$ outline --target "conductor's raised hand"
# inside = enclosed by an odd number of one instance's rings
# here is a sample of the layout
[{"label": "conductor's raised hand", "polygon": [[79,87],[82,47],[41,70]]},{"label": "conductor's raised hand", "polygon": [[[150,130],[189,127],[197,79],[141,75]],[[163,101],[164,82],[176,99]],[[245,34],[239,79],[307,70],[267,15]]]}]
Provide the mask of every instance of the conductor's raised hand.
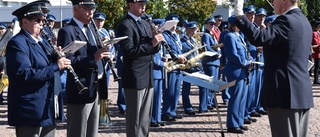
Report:
[{"label": "conductor's raised hand", "polygon": [[153,47],[155,47],[160,43],[158,42],[164,41],[165,41],[165,40],[162,34],[160,33],[156,34],[155,33],[154,37],[153,37],[151,42],[152,42]]},{"label": "conductor's raised hand", "polygon": [[243,10],[243,8],[244,0],[235,0],[234,3],[234,13],[236,16],[240,16],[244,15]]},{"label": "conductor's raised hand", "polygon": [[107,57],[105,58],[110,58],[111,52],[109,52],[108,48],[101,48],[97,50],[94,55],[95,61],[97,61],[102,60],[100,59]]},{"label": "conductor's raised hand", "polygon": [[71,61],[68,59],[64,57],[61,57],[61,58],[57,60],[57,65],[58,63],[59,70],[61,70],[69,68],[70,64],[71,66]]}]

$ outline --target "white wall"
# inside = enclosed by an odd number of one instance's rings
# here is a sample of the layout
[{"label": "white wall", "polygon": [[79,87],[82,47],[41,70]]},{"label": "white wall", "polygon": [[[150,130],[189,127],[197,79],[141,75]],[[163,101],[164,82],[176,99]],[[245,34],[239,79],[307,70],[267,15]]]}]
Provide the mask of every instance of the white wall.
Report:
[{"label": "white wall", "polygon": [[[53,14],[56,18],[57,20],[55,21],[59,22],[64,19],[67,18],[69,18],[73,16],[72,6],[61,6],[61,9],[60,6],[48,6],[48,7],[50,10],[50,14]],[[1,7],[0,10],[0,22],[11,22],[12,20],[15,16],[12,15],[12,12],[21,7]],[[61,12],[59,11],[62,11],[62,15],[61,17]]]}]

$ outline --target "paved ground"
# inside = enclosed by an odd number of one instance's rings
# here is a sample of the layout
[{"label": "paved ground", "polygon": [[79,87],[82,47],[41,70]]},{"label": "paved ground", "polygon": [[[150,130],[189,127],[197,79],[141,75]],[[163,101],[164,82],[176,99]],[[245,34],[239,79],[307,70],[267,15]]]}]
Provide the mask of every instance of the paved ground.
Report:
[{"label": "paved ground", "polygon": [[[220,130],[218,122],[217,111],[212,111],[214,112],[197,114],[193,116],[184,115],[183,119],[178,120],[174,122],[167,122],[167,126],[162,127],[158,128],[151,128],[150,136],[153,137],[217,137],[221,136]],[[110,127],[104,127],[99,129],[99,137],[125,137],[125,124],[124,119],[125,115],[120,115],[116,107],[117,87],[116,83],[111,82],[110,90],[109,94],[111,102],[109,109],[110,109],[111,121],[116,124]],[[320,137],[320,86],[313,86],[314,100],[315,104],[315,108],[311,109],[310,118],[308,137]],[[248,125],[250,131],[246,131],[244,135],[224,133],[226,137],[271,137],[267,116],[263,116],[256,121],[258,122]],[[14,137],[14,128],[7,125],[7,107],[5,101],[5,105],[0,105],[0,137]],[[59,123],[57,128],[56,137],[66,137],[66,123]],[[191,95],[191,100],[194,106],[198,106],[198,95],[197,88],[194,86]],[[226,106],[219,104],[223,107],[220,109],[224,132],[226,132]],[[180,114],[184,114],[181,104],[179,104],[178,113]],[[218,102],[222,102],[220,93],[218,96],[217,94]],[[6,91],[4,95],[6,99]]]}]

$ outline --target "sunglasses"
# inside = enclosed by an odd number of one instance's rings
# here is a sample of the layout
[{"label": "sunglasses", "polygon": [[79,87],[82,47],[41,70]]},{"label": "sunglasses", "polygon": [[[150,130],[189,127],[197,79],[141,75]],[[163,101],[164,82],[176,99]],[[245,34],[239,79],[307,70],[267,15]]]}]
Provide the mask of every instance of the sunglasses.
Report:
[{"label": "sunglasses", "polygon": [[213,23],[208,23],[208,25],[213,26],[215,24]]}]

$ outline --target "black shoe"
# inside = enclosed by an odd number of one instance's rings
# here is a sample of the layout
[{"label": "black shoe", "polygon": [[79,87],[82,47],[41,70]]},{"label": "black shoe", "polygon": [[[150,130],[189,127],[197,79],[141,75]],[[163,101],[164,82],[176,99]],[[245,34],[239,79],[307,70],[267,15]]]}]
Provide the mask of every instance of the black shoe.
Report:
[{"label": "black shoe", "polygon": [[159,126],[165,126],[167,124],[164,122],[159,122],[157,123],[161,125]]},{"label": "black shoe", "polygon": [[248,129],[248,127],[246,126],[240,126],[239,128],[245,131],[249,130]]},{"label": "black shoe", "polygon": [[176,119],[169,114],[166,114],[162,116],[161,119],[163,121],[176,121]]},{"label": "black shoe", "polygon": [[182,119],[184,117],[181,115],[177,115],[172,118],[178,119]]},{"label": "black shoe", "polygon": [[184,112],[186,113],[185,114],[191,115],[195,115],[195,112],[192,110],[188,110]]},{"label": "black shoe", "polygon": [[314,81],[313,84],[318,84],[316,85],[320,84],[320,82],[318,81]]},{"label": "black shoe", "polygon": [[198,113],[206,113],[210,112],[210,110],[199,110]]},{"label": "black shoe", "polygon": [[160,124],[155,122],[151,122],[150,127],[160,127]]},{"label": "black shoe", "polygon": [[253,117],[261,117],[261,114],[255,111],[253,112],[251,112],[250,116]]},{"label": "black shoe", "polygon": [[248,118],[251,122],[257,122],[257,119],[251,118],[252,117]]},{"label": "black shoe", "polygon": [[244,124],[251,124],[253,122],[249,119],[244,119]]},{"label": "black shoe", "polygon": [[209,109],[207,110],[213,110],[213,107],[211,106],[206,107]]},{"label": "black shoe", "polygon": [[244,131],[242,129],[238,128],[227,128],[227,132],[231,133],[235,133],[244,134]]},{"label": "black shoe", "polygon": [[257,112],[263,115],[267,115],[267,111],[263,110],[260,110]]}]

